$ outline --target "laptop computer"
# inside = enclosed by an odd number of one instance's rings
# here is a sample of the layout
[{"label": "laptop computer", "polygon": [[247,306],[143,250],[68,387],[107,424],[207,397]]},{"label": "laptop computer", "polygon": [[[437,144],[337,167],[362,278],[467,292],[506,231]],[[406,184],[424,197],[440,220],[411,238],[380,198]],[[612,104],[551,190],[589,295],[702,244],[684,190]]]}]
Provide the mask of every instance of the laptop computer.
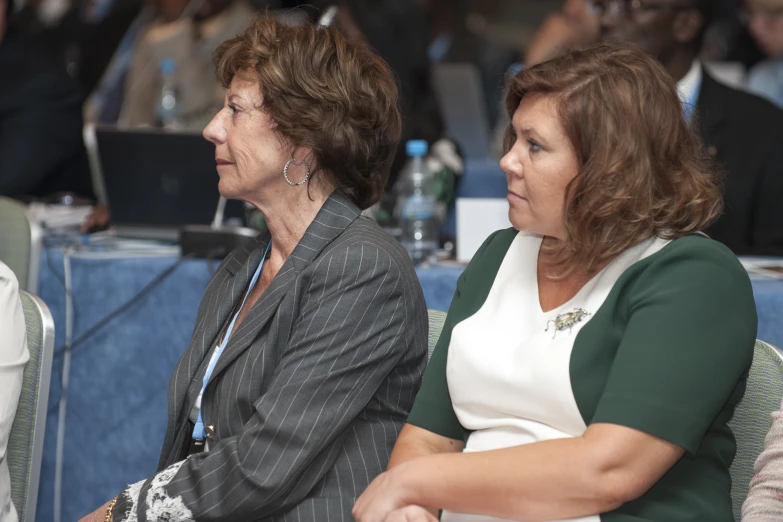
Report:
[{"label": "laptop computer", "polygon": [[[176,133],[147,129],[121,130],[116,128],[98,127],[95,131],[97,154],[105,195],[111,214],[111,221],[119,236],[126,237],[177,241],[179,228],[186,225],[209,225],[213,220],[220,196],[218,190],[218,175],[216,170],[214,145],[205,140],[199,133]],[[228,201],[225,212],[226,219],[243,217],[244,211],[241,201]]]}]

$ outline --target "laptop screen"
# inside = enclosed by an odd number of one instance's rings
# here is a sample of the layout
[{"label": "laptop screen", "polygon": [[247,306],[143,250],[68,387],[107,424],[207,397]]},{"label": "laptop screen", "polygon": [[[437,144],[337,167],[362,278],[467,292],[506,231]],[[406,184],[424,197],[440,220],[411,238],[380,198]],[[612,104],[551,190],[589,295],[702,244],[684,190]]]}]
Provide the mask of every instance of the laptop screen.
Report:
[{"label": "laptop screen", "polygon": [[[97,128],[96,141],[105,191],[114,226],[173,228],[191,224],[211,224],[219,198],[214,146],[197,133],[175,133],[152,130],[120,130],[112,128]],[[242,215],[242,202],[232,202],[232,209],[226,215]]]}]

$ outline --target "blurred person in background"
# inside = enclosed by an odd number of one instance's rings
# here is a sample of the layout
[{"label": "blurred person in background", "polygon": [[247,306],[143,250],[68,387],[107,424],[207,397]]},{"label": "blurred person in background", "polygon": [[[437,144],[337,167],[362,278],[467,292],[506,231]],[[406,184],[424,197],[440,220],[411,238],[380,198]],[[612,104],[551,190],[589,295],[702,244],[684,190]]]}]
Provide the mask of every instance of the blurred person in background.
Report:
[{"label": "blurred person in background", "polygon": [[[143,7],[132,22],[125,30],[121,40],[115,46],[115,51],[101,76],[99,83],[88,99],[85,112],[88,121],[109,124],[117,124],[125,95],[127,77],[138,46],[149,31],[156,27],[173,23],[182,16],[191,0],[149,0]],[[85,58],[82,69],[90,65],[97,68],[97,64]],[[98,26],[103,27],[109,22],[101,22]]]},{"label": "blurred person in background", "polygon": [[738,255],[783,255],[783,149],[780,145],[780,137],[783,132],[783,112],[764,99],[726,86],[713,79],[697,58],[701,49],[705,30],[710,21],[711,0],[594,0],[594,7],[600,18],[600,39],[604,41],[633,43],[657,58],[677,82],[685,114],[692,118],[699,131],[706,151],[725,174],[724,185],[725,206],[723,214],[706,232],[713,238],[724,243]]},{"label": "blurred person in background", "polygon": [[84,93],[91,93],[96,86],[126,32],[140,13],[145,0],[26,0],[17,18],[21,30],[38,39],[46,46],[53,57],[63,64],[71,77],[75,79]]},{"label": "blurred person in background", "polygon": [[[202,129],[223,102],[224,89],[215,81],[212,54],[219,44],[244,30],[252,20],[254,11],[245,0],[190,0],[197,3],[193,6],[193,14],[148,30],[136,47],[124,87],[125,93],[118,121],[119,126],[169,126],[182,129]],[[169,122],[162,118],[160,111],[163,88],[173,89],[176,99],[176,109]]]},{"label": "blurred person in background", "polygon": [[430,144],[430,150],[435,149],[434,144],[445,137],[445,128],[436,96],[432,87],[428,51],[428,35],[426,23],[423,13],[412,0],[342,0],[334,23],[354,45],[369,45],[387,62],[397,77],[400,88],[400,103],[403,120],[402,138],[392,166],[389,187],[393,185],[406,159],[405,144],[409,139],[424,139]]},{"label": "blurred person in background", "polygon": [[82,95],[63,67],[55,62],[34,38],[20,34],[11,19],[12,9],[10,0],[0,0],[0,97],[0,195],[16,197],[23,199],[42,198],[59,193],[69,192],[84,198],[93,198],[93,192],[82,132]]},{"label": "blurred person in background", "polygon": [[[18,516],[10,495],[11,490],[7,454],[7,447],[22,387],[24,370],[29,358],[27,345],[25,320],[16,277],[6,265],[0,262],[0,380],[1,384],[0,389],[0,522],[17,522]],[[0,16],[1,21],[5,11],[1,11]]]},{"label": "blurred person in background", "polygon": [[742,14],[743,20],[748,26],[751,34],[762,51],[766,54],[768,58],[752,67],[748,76],[748,89],[753,92],[770,100],[779,107],[783,107],[783,0],[745,0],[745,9]]},{"label": "blurred person in background", "polygon": [[383,469],[421,381],[427,358],[427,309],[412,263],[402,246],[361,213],[381,196],[400,134],[401,124],[394,75],[385,63],[363,46],[349,46],[336,29],[285,25],[267,11],[256,18],[245,32],[221,45],[214,56],[221,85],[228,88],[224,105],[203,132],[215,148],[220,194],[251,203],[264,214],[268,230],[231,254],[221,264],[202,299],[192,340],[179,362],[169,385],[169,422],[156,474],[123,490],[116,499],[86,517],[84,521],[250,521],[349,522],[353,500]]},{"label": "blurred person in background", "polygon": [[[534,34],[525,49],[522,63],[517,63],[511,66],[506,72],[506,76],[510,79],[523,67],[529,67],[554,58],[566,51],[593,43],[598,39],[598,19],[594,12],[591,0],[565,0],[560,10],[549,15]],[[491,145],[492,156],[500,158],[503,154],[503,143],[506,130],[510,122],[505,111],[501,111],[494,127]],[[500,102],[501,109],[503,100],[499,96]]]},{"label": "blurred person in background", "polygon": [[484,93],[486,111],[489,118],[488,124],[493,126],[498,116],[498,101],[501,97],[503,85],[503,75],[509,65],[517,61],[517,54],[515,50],[491,41],[485,34],[479,34],[469,29],[469,20],[478,20],[481,16],[472,11],[474,2],[470,0],[415,0],[416,5],[423,11],[428,29],[428,55],[431,63],[467,63],[475,65],[479,72]]},{"label": "blurred person in background", "polygon": [[436,173],[438,200],[447,205],[451,203],[459,177],[465,168],[457,145],[447,135],[437,98],[432,86],[428,53],[428,30],[423,12],[414,0],[342,0],[333,23],[353,45],[369,45],[387,62],[396,75],[400,90],[399,94],[402,117],[402,137],[395,154],[384,200],[375,215],[380,223],[387,224],[394,209],[394,186],[407,159],[406,142],[412,139],[422,139],[428,141],[430,169]]},{"label": "blurred person in background", "polygon": [[552,14],[546,19],[534,36],[526,50],[523,63],[529,67],[553,58],[566,51],[593,43],[597,40],[599,27],[598,18],[594,13],[591,0],[565,0],[562,10]]}]

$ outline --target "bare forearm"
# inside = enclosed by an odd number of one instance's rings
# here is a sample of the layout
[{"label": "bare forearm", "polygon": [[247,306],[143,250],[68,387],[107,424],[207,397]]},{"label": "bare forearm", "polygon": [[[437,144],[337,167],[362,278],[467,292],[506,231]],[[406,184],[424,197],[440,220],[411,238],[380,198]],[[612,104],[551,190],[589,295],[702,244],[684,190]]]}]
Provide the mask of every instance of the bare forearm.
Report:
[{"label": "bare forearm", "polygon": [[591,457],[588,442],[579,437],[543,442],[493,451],[434,455],[412,459],[399,470],[406,483],[407,503],[466,513],[480,513],[507,519],[531,521],[570,518],[601,513],[618,508],[626,500],[615,494],[619,489],[614,486],[619,477],[612,468],[603,469]]},{"label": "bare forearm", "polygon": [[[439,454],[446,454],[460,452],[464,447],[464,443],[453,439],[448,439],[444,437],[432,438],[428,441],[423,440],[415,436],[406,436],[411,432],[418,431],[418,429],[408,425],[406,425],[396,443],[388,464],[387,469],[391,469],[397,466],[414,459]],[[423,506],[431,514],[436,518],[438,518],[440,508]]]},{"label": "bare forearm", "polygon": [[[403,462],[402,456],[418,450],[402,449],[392,468],[375,479],[357,501],[352,514],[358,522],[372,522],[385,519],[394,510],[411,505],[529,522],[590,516],[613,510],[645,493],[682,457],[685,449],[673,443],[632,428],[606,423],[597,423],[588,427],[584,434],[578,437],[532,443],[498,450],[461,453],[439,453],[413,458]],[[400,438],[406,443],[417,443],[416,438],[445,447],[442,440],[418,428],[406,426]]]},{"label": "bare forearm", "polygon": [[457,440],[442,438],[436,443],[428,442],[405,436],[406,432],[404,429],[395,446],[390,458],[387,469],[391,469],[403,463],[416,458],[445,453],[457,453],[463,450],[464,444]]}]

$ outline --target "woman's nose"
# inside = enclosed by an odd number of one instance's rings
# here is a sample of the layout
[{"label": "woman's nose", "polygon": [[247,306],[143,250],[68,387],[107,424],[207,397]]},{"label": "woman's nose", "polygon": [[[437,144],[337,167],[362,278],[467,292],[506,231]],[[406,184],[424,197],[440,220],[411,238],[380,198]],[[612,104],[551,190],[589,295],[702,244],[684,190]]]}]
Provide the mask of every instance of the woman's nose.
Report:
[{"label": "woman's nose", "polygon": [[221,116],[222,110],[217,113],[205,128],[202,134],[205,139],[216,145],[224,143],[226,139],[226,132],[222,124],[222,120]]},{"label": "woman's nose", "polygon": [[513,176],[520,176],[522,172],[522,168],[521,163],[516,157],[512,150],[505,154],[501,159],[499,165],[501,169],[508,175]]}]

